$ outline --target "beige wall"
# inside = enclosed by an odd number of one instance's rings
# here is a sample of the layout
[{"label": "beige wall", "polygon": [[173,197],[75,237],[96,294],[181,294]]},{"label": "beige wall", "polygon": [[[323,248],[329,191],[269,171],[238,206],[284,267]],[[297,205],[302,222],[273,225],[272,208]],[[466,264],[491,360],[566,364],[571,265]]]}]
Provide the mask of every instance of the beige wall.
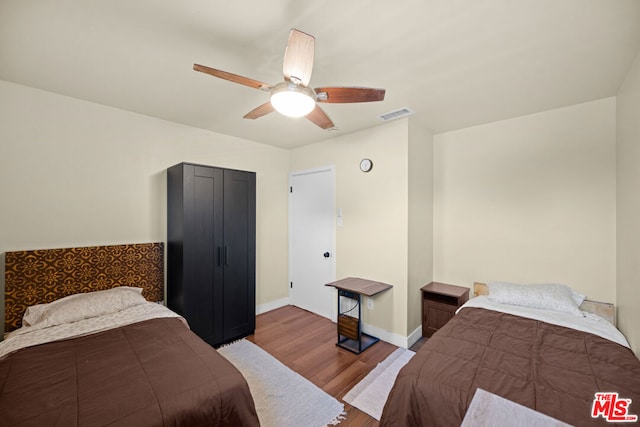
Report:
[{"label": "beige wall", "polygon": [[433,136],[426,130],[410,120],[409,125],[409,141],[408,162],[409,190],[408,243],[409,247],[408,258],[408,290],[407,313],[407,334],[409,335],[417,328],[421,328],[421,287],[432,281],[433,277]]},{"label": "beige wall", "polygon": [[610,98],[437,135],[434,144],[434,280],[469,286],[475,281],[505,280],[524,283],[539,282],[557,282],[569,285],[594,299],[612,302],[616,300],[615,185],[615,98]]},{"label": "beige wall", "polygon": [[[363,131],[333,138],[324,142],[293,149],[291,153],[291,172],[330,165],[336,166],[336,208],[342,208],[344,226],[336,228],[336,275],[338,279],[351,276],[367,278],[392,284],[395,288],[375,297],[373,310],[363,309],[363,322],[406,337],[407,323],[407,256],[408,178],[407,174],[408,132],[406,120],[401,120]],[[366,157],[373,161],[373,170],[366,174],[359,170],[359,161]]]},{"label": "beige wall", "polygon": [[0,253],[15,250],[156,241],[166,241],[166,167],[184,161],[255,171],[257,175],[257,303],[261,304],[287,297],[287,192],[289,151],[226,136],[0,81]]},{"label": "beige wall", "polygon": [[[165,168],[183,160],[258,172],[257,302],[264,305],[288,297],[287,172],[329,165],[336,165],[336,207],[343,210],[344,226],[337,229],[337,277],[360,276],[391,283],[394,290],[376,297],[373,311],[364,310],[364,322],[404,338],[420,325],[420,286],[432,280],[469,285],[475,280],[552,281],[566,283],[595,299],[613,301],[617,300],[621,327],[637,350],[638,300],[639,207],[635,189],[639,188],[640,134],[635,118],[640,114],[640,67],[637,61],[617,99],[618,165],[618,280],[616,289],[616,100],[611,98],[433,136],[410,120],[406,119],[288,151],[0,81],[0,253],[10,250],[166,240]],[[365,175],[357,167],[364,156],[373,159],[374,169]]]},{"label": "beige wall", "polygon": [[640,54],[619,90],[617,101],[617,299],[619,327],[629,341],[636,355],[640,355]]}]

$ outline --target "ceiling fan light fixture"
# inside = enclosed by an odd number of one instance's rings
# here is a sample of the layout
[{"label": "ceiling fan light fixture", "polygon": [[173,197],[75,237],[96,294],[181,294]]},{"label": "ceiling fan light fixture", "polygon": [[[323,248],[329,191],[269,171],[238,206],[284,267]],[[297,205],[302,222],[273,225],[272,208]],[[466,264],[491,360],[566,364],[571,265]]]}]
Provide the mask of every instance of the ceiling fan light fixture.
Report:
[{"label": "ceiling fan light fixture", "polygon": [[315,93],[307,87],[288,82],[281,82],[272,88],[270,101],[274,109],[285,116],[292,117],[302,117],[308,115],[316,106]]}]

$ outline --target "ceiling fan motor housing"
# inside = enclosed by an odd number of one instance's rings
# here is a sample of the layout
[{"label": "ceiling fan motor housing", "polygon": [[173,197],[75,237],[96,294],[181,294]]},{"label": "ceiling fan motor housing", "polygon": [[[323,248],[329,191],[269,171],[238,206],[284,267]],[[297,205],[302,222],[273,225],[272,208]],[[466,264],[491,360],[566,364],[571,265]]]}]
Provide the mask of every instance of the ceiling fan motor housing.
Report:
[{"label": "ceiling fan motor housing", "polygon": [[316,98],[315,92],[308,87],[286,81],[276,84],[271,90],[271,96],[270,101],[273,107],[279,112],[290,117],[302,117],[307,115],[315,108]]}]

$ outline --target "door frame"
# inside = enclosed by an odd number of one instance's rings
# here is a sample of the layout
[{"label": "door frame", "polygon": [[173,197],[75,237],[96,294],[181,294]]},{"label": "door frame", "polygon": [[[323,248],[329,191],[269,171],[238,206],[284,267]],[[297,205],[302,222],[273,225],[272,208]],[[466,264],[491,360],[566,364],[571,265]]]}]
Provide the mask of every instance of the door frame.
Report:
[{"label": "door frame", "polygon": [[[336,281],[336,165],[328,165],[309,169],[293,171],[289,173],[289,181],[288,179],[289,188],[291,188],[294,176],[306,175],[310,174],[328,172],[330,173],[331,189],[333,196],[333,226],[330,233],[331,247],[331,280]],[[289,195],[288,202],[288,276],[289,282],[288,293],[289,301],[292,301],[291,295],[292,289],[290,285],[292,281],[292,272],[293,258],[291,249],[293,240],[292,213],[292,207],[291,198]],[[337,322],[337,290],[331,286],[331,321]]]}]

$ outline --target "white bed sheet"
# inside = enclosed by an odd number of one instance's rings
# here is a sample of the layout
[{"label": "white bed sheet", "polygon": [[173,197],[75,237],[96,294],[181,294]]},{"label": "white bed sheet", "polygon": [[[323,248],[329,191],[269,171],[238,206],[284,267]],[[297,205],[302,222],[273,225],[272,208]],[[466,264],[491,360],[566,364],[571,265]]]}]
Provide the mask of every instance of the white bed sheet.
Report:
[{"label": "white bed sheet", "polygon": [[76,322],[63,324],[41,329],[22,327],[8,334],[0,344],[0,358],[19,349],[46,343],[90,334],[131,324],[155,318],[174,317],[180,318],[187,325],[186,320],[179,315],[161,304],[150,302],[136,305],[117,312],[81,320]]},{"label": "white bed sheet", "polygon": [[491,300],[486,296],[477,296],[469,300],[457,310],[457,312],[467,307],[471,307],[482,308],[506,313],[542,321],[553,324],[577,330],[594,334],[629,348],[629,344],[623,334],[610,323],[604,319],[592,313],[582,312],[583,316],[567,313],[499,303]]}]

